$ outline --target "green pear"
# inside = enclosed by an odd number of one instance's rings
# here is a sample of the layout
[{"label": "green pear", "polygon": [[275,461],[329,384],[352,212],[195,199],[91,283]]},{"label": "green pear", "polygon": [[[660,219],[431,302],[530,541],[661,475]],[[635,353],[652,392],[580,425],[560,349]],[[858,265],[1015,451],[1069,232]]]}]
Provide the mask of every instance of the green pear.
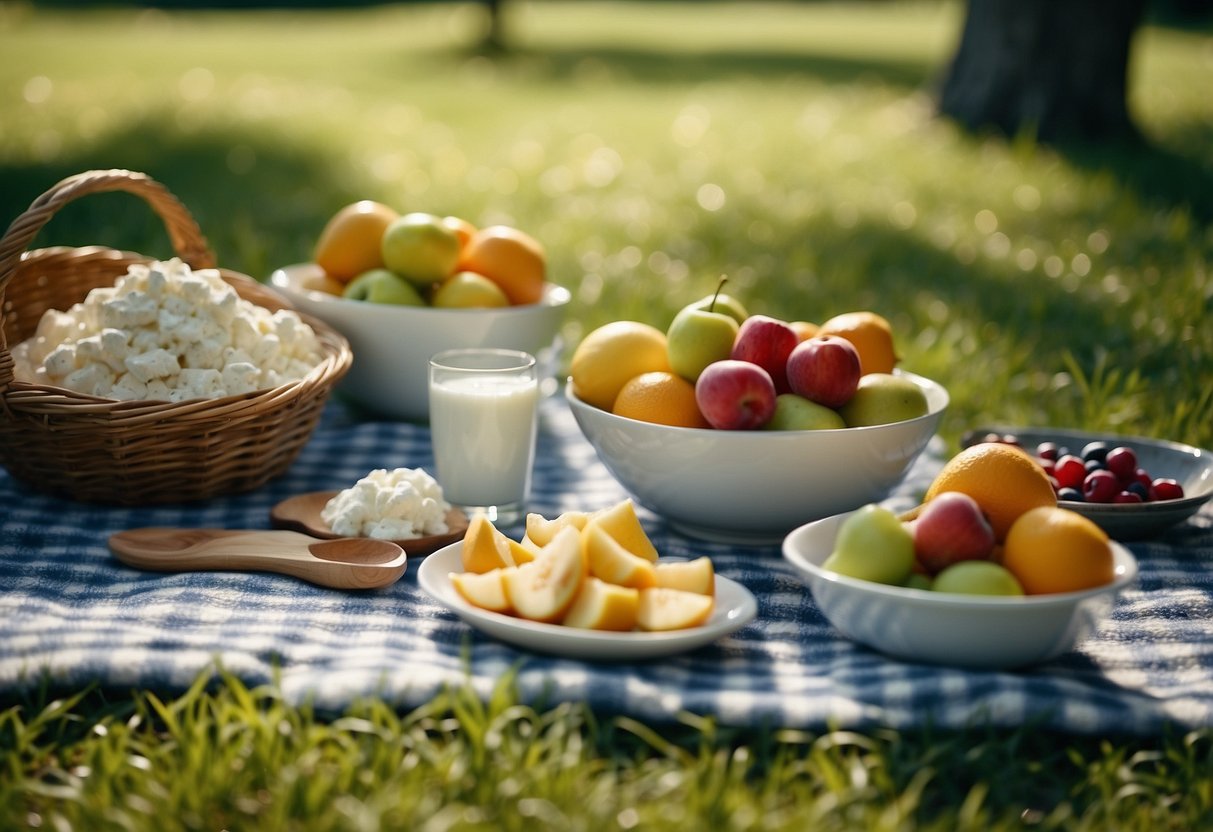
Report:
[{"label": "green pear", "polygon": [[808,430],[841,429],[846,427],[844,420],[836,411],[798,395],[791,393],[777,395],[774,414],[763,428],[767,430]]},{"label": "green pear", "polygon": [[674,318],[667,332],[667,354],[671,368],[675,373],[692,382],[696,381],[703,370],[710,364],[730,357],[739,326],[736,320],[730,316],[719,312],[710,312],[704,309],[684,307]]},{"label": "green pear", "polygon": [[432,306],[442,308],[492,308],[510,306],[509,298],[497,283],[482,275],[468,271],[457,273],[439,285],[432,298]]},{"label": "green pear", "polygon": [[885,584],[902,585],[907,581],[912,571],[914,560],[913,535],[893,512],[876,504],[869,504],[857,510],[846,518],[840,526],[833,551],[823,564],[824,568],[847,576]]},{"label": "green pear", "polygon": [[926,415],[929,411],[929,405],[925,394],[921,388],[908,378],[891,374],[879,373],[868,373],[861,377],[856,391],[852,398],[838,409],[848,428],[886,424],[903,421]]},{"label": "green pear", "polygon": [[908,588],[928,591],[933,589],[933,581],[930,576],[917,572],[912,572],[906,580],[904,586]]},{"label": "green pear", "polygon": [[396,274],[386,269],[378,268],[361,273],[345,286],[342,297],[347,299],[389,305],[416,306],[426,306],[425,301],[415,287]]},{"label": "green pear", "polygon": [[688,305],[686,309],[701,309],[725,314],[733,318],[739,325],[745,321],[749,314],[744,305],[734,296],[718,292],[707,296]]},{"label": "green pear", "polygon": [[460,252],[460,243],[456,232],[439,217],[427,213],[415,212],[398,217],[387,226],[381,239],[381,253],[384,266],[420,288],[425,288],[446,279],[454,272]]},{"label": "green pear", "polygon": [[989,561],[971,560],[958,562],[942,570],[934,579],[933,590],[940,592],[963,594],[1009,596],[1020,596],[1025,593],[1021,585],[1011,572],[999,564]]}]

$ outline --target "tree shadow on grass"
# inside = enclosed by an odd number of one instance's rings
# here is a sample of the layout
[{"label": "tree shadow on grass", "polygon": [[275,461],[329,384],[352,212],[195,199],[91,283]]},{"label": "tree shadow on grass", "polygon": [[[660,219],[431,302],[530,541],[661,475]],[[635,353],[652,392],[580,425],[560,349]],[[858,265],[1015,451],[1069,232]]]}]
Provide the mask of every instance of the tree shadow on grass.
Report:
[{"label": "tree shadow on grass", "polygon": [[827,55],[802,50],[725,48],[693,50],[664,50],[605,45],[573,48],[548,47],[541,49],[517,47],[490,54],[502,67],[521,66],[555,79],[565,80],[597,67],[608,69],[614,77],[647,84],[673,83],[680,86],[690,83],[751,78],[759,80],[805,78],[832,84],[844,84],[862,81],[909,89],[922,88],[933,81],[938,68],[929,62]]},{"label": "tree shadow on grass", "polygon": [[1114,178],[1120,186],[1137,194],[1142,201],[1168,209],[1187,208],[1194,220],[1203,226],[1213,223],[1213,152],[1213,123],[1195,121],[1169,130],[1165,143],[1144,136],[1135,140],[1102,143],[1073,141],[1055,141],[1049,145],[1074,166],[1089,173],[1104,173]]},{"label": "tree shadow on grass", "polygon": [[[45,163],[0,164],[0,225],[4,228],[27,210],[32,202],[62,179],[87,170],[121,168],[145,173],[166,187],[184,204],[201,228],[220,264],[262,279],[276,266],[306,258],[320,224],[340,199],[351,202],[366,195],[356,193],[358,185],[336,175],[332,157],[308,151],[271,134],[248,130],[212,129],[190,134],[164,130],[165,118],[151,114],[83,150]],[[30,248],[54,245],[99,245],[161,257],[171,256],[172,250],[163,224],[147,204],[127,193],[90,194],[61,207],[34,240]]]}]

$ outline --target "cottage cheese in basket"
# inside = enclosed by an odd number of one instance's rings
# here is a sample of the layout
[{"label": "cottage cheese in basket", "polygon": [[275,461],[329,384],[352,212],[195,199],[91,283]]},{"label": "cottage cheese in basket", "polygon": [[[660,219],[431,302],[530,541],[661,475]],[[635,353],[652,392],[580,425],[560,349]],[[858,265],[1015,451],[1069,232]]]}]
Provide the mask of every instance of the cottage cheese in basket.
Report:
[{"label": "cottage cheese in basket", "polygon": [[270,311],[244,299],[213,269],[194,270],[177,258],[168,261],[132,265],[113,287],[98,288],[66,311],[48,310],[40,320],[35,335],[14,347],[15,376],[19,381],[50,384],[109,399],[181,401],[246,393],[301,379],[321,362],[322,350],[314,332],[293,310]]},{"label": "cottage cheese in basket", "polygon": [[353,486],[338,493],[322,509],[321,516],[333,532],[344,537],[368,537],[392,540],[413,539],[424,536],[444,534],[449,531],[444,517],[451,507],[444,499],[442,487],[423,469],[396,468],[392,470],[378,469],[372,471]]}]

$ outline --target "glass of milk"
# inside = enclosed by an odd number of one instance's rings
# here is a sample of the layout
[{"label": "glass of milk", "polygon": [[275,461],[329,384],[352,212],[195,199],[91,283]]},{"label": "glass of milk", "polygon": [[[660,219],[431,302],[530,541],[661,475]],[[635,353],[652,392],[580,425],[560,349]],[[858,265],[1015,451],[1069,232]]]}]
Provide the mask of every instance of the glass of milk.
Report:
[{"label": "glass of milk", "polygon": [[472,515],[481,511],[497,524],[511,524],[523,519],[531,481],[537,433],[537,408],[540,396],[536,357],[528,353],[514,350],[473,348],[450,350],[432,356],[429,367],[429,417],[437,477],[447,501]]}]

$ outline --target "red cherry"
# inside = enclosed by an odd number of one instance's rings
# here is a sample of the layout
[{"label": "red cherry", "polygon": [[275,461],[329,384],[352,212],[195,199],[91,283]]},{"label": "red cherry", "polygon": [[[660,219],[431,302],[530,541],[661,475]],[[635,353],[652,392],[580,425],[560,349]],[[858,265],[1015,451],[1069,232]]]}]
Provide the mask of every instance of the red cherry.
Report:
[{"label": "red cherry", "polygon": [[1065,455],[1057,461],[1054,467],[1054,476],[1060,487],[1064,488],[1068,487],[1077,489],[1081,489],[1087,472],[1083,461],[1075,455]]},{"label": "red cherry", "polygon": [[1122,489],[1118,479],[1112,472],[1101,469],[1089,473],[1084,480],[1082,489],[1087,502],[1100,503],[1108,503],[1113,502],[1116,496]]},{"label": "red cherry", "polygon": [[1116,475],[1121,482],[1126,484],[1132,481],[1138,467],[1136,454],[1132,449],[1124,446],[1118,446],[1109,451],[1106,458],[1106,467]]},{"label": "red cherry", "polygon": [[1176,480],[1169,478],[1158,478],[1152,481],[1150,492],[1151,500],[1164,500],[1179,499],[1183,498],[1184,494],[1183,488]]},{"label": "red cherry", "polygon": [[1114,496],[1113,503],[1142,503],[1143,501],[1140,495],[1129,491],[1123,491]]}]

